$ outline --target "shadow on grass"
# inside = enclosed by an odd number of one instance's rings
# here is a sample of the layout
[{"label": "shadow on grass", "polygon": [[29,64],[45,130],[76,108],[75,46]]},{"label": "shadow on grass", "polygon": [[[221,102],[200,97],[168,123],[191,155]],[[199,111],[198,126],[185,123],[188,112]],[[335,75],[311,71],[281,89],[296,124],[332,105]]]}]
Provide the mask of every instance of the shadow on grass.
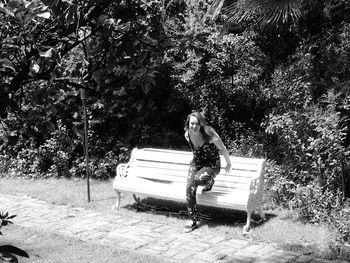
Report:
[{"label": "shadow on grass", "polygon": [[[185,203],[176,202],[174,201],[157,199],[149,197],[146,197],[142,199],[140,198],[136,199],[134,203],[124,206],[124,208],[138,212],[151,213],[151,214],[160,215],[186,220],[188,219],[187,207]],[[210,227],[214,227],[222,225],[233,226],[239,226],[243,227],[246,223],[247,215],[245,211],[234,210],[200,205],[198,207],[200,220],[202,221]],[[252,218],[251,227],[262,225],[266,222],[272,218],[277,216],[273,214],[265,214],[266,219],[267,220],[263,221],[258,214],[252,214]]]}]

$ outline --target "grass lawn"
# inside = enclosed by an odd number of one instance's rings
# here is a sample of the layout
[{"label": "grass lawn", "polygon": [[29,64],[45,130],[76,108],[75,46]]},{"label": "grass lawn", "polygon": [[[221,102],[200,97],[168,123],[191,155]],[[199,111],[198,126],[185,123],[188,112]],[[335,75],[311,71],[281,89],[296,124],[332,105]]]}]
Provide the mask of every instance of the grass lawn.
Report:
[{"label": "grass lawn", "polygon": [[[111,209],[115,202],[115,193],[112,188],[112,181],[91,181],[90,185],[91,195],[91,202],[87,203],[87,188],[85,180],[78,180],[56,179],[52,178],[39,180],[32,180],[20,178],[4,178],[0,177],[0,185],[1,193],[6,194],[14,194],[27,195],[51,203],[76,207],[82,207],[104,213],[130,215],[142,212],[145,219],[152,219],[161,220],[170,224],[177,225],[181,228],[187,218],[185,204],[162,201],[144,197],[145,205],[136,205],[131,195],[126,195],[122,200],[122,207],[118,212]],[[253,242],[263,242],[276,244],[281,248],[315,255],[330,258],[334,256],[330,248],[333,238],[332,234],[326,226],[318,225],[305,224],[293,219],[293,215],[287,211],[279,210],[266,211],[268,220],[262,223],[257,222],[252,224],[252,228],[249,235],[245,237],[242,236],[242,228],[245,223],[246,218],[246,214],[243,212],[213,208],[202,208],[206,224],[202,227],[214,228],[214,230],[228,237],[249,239]],[[90,244],[83,244],[89,249]],[[105,250],[101,248],[102,257]],[[66,242],[61,242],[63,247]],[[84,251],[84,249],[79,249],[78,251]],[[5,234],[8,229],[4,229]],[[20,230],[25,232],[30,230]],[[70,262],[80,262],[74,260]],[[113,256],[109,254],[105,256]]]}]

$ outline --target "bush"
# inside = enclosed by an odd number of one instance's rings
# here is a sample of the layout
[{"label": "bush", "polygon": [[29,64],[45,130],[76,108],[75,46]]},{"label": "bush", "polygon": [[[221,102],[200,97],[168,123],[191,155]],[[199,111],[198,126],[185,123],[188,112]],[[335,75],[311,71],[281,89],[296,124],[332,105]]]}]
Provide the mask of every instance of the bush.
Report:
[{"label": "bush", "polygon": [[8,172],[12,175],[17,175],[19,174],[23,176],[35,178],[49,177],[53,176],[58,177],[69,177],[71,176],[68,170],[70,160],[72,157],[74,146],[74,141],[68,136],[66,127],[62,126],[54,132],[52,137],[46,140],[44,144],[37,147],[22,148],[13,159],[12,161],[8,162]]},{"label": "bush", "polygon": [[[344,178],[349,156],[349,149],[345,145],[345,133],[342,127],[342,119],[336,109],[332,94],[328,94],[322,104],[315,105],[302,112],[289,112],[271,117],[266,130],[267,134],[274,137],[280,147],[276,148],[275,156],[279,156],[269,178],[270,196],[272,200],[282,205],[298,209],[301,218],[313,222],[327,222],[333,225],[341,224],[339,220],[332,222],[338,218],[334,216],[336,211],[342,211],[344,200]],[[342,224],[342,233],[347,235],[349,225]],[[347,236],[341,237],[348,240]],[[280,167],[275,165],[280,163]]]},{"label": "bush", "polygon": [[265,192],[264,201],[265,205],[268,205],[273,207],[277,205],[277,206],[288,207],[290,206],[290,201],[294,197],[296,189],[296,184],[290,179],[288,179],[288,167],[279,165],[273,160],[266,160],[264,179],[265,178]]},{"label": "bush", "polygon": [[348,202],[343,206],[341,207],[337,207],[336,209],[332,210],[329,218],[329,222],[333,228],[336,233],[339,233],[336,236],[339,242],[350,242],[350,206]]},{"label": "bush", "polygon": [[[129,157],[130,151],[125,147],[121,147],[119,155],[117,155],[111,151],[107,152],[104,157],[100,158],[93,157],[89,163],[89,177],[96,179],[107,179],[111,178],[115,176],[115,170],[117,166],[120,162],[126,162]],[[73,165],[69,171],[73,177],[77,177],[84,178],[86,175],[86,167],[85,158],[81,157],[73,161]]]}]

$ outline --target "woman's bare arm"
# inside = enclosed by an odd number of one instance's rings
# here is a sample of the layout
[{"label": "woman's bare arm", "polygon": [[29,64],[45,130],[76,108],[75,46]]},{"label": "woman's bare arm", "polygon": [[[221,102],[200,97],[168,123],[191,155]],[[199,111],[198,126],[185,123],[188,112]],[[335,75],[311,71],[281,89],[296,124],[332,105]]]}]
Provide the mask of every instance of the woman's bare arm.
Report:
[{"label": "woman's bare arm", "polygon": [[229,154],[226,147],[223,143],[220,137],[213,139],[213,143],[217,146],[220,151],[220,153],[224,156],[226,163],[227,164],[225,169],[227,174],[230,172],[231,168],[231,163],[230,159]]}]

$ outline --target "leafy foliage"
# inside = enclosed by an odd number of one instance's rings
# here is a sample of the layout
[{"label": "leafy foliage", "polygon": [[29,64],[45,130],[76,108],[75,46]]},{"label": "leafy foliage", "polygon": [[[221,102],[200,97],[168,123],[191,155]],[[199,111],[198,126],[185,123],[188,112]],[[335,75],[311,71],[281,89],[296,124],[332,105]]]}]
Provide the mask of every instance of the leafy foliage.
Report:
[{"label": "leafy foliage", "polygon": [[[29,255],[24,251],[14,246],[10,245],[4,245],[0,246],[0,260],[8,262],[18,262],[17,256],[25,257],[29,258]],[[10,216],[8,212],[2,212],[1,210],[0,215],[0,231],[2,227],[12,223],[11,219],[12,219],[17,216],[15,215],[11,215]],[[2,235],[1,231],[0,235]]]},{"label": "leafy foliage", "polygon": [[[25,1],[20,5],[6,4],[0,14],[6,22],[2,31],[4,35],[18,34],[17,38],[7,37],[4,42],[2,57],[6,57],[1,73],[3,91],[0,96],[6,103],[1,104],[3,117],[2,124],[3,141],[1,148],[7,160],[15,156],[15,161],[10,162],[10,167],[15,167],[25,175],[33,174],[37,170],[37,176],[46,175],[70,176],[69,167],[76,164],[73,175],[81,175],[78,168],[81,164],[83,129],[79,92],[81,88],[89,90],[90,96],[88,102],[90,119],[91,153],[94,165],[99,165],[99,159],[109,152],[120,158],[116,162],[126,160],[124,147],[130,148],[137,144],[169,143],[169,146],[179,145],[179,133],[171,131],[183,129],[172,120],[182,121],[180,112],[187,111],[186,104],[181,94],[168,85],[171,64],[162,62],[162,55],[168,44],[162,40],[163,35],[161,2],[137,1],[107,1],[42,1],[35,1],[29,6]],[[57,149],[61,139],[54,135],[62,126],[66,130],[65,134],[70,138],[70,147]],[[96,177],[101,178],[112,176],[112,166],[107,172]],[[9,14],[22,14],[16,17]],[[38,10],[45,10],[44,15]],[[24,50],[17,55],[17,50]],[[92,170],[100,171],[97,167]],[[34,68],[39,70],[33,73]]]},{"label": "leafy foliage", "polygon": [[[195,30],[191,28],[184,32],[193,38],[191,45],[187,45],[187,49],[183,50],[175,48],[169,50],[169,55],[178,57],[172,77],[177,84],[177,88],[185,95],[193,109],[199,109],[203,111],[212,125],[219,130],[223,137],[228,139],[237,138],[244,134],[243,130],[249,127],[257,130],[265,112],[261,111],[265,104],[264,95],[260,92],[261,78],[264,73],[265,61],[265,56],[254,42],[254,35],[248,33],[241,35],[230,35],[220,36],[214,27],[210,25],[205,27],[199,24],[194,26]],[[255,111],[257,103],[259,106],[259,112]]]},{"label": "leafy foliage", "polygon": [[[9,221],[15,217],[17,216],[15,215],[10,215],[8,214],[10,213],[6,212],[1,211],[0,214],[0,221],[1,219],[0,230],[3,226],[7,226],[9,224],[13,224],[12,221]],[[2,235],[1,231],[0,234],[1,235]]]}]

